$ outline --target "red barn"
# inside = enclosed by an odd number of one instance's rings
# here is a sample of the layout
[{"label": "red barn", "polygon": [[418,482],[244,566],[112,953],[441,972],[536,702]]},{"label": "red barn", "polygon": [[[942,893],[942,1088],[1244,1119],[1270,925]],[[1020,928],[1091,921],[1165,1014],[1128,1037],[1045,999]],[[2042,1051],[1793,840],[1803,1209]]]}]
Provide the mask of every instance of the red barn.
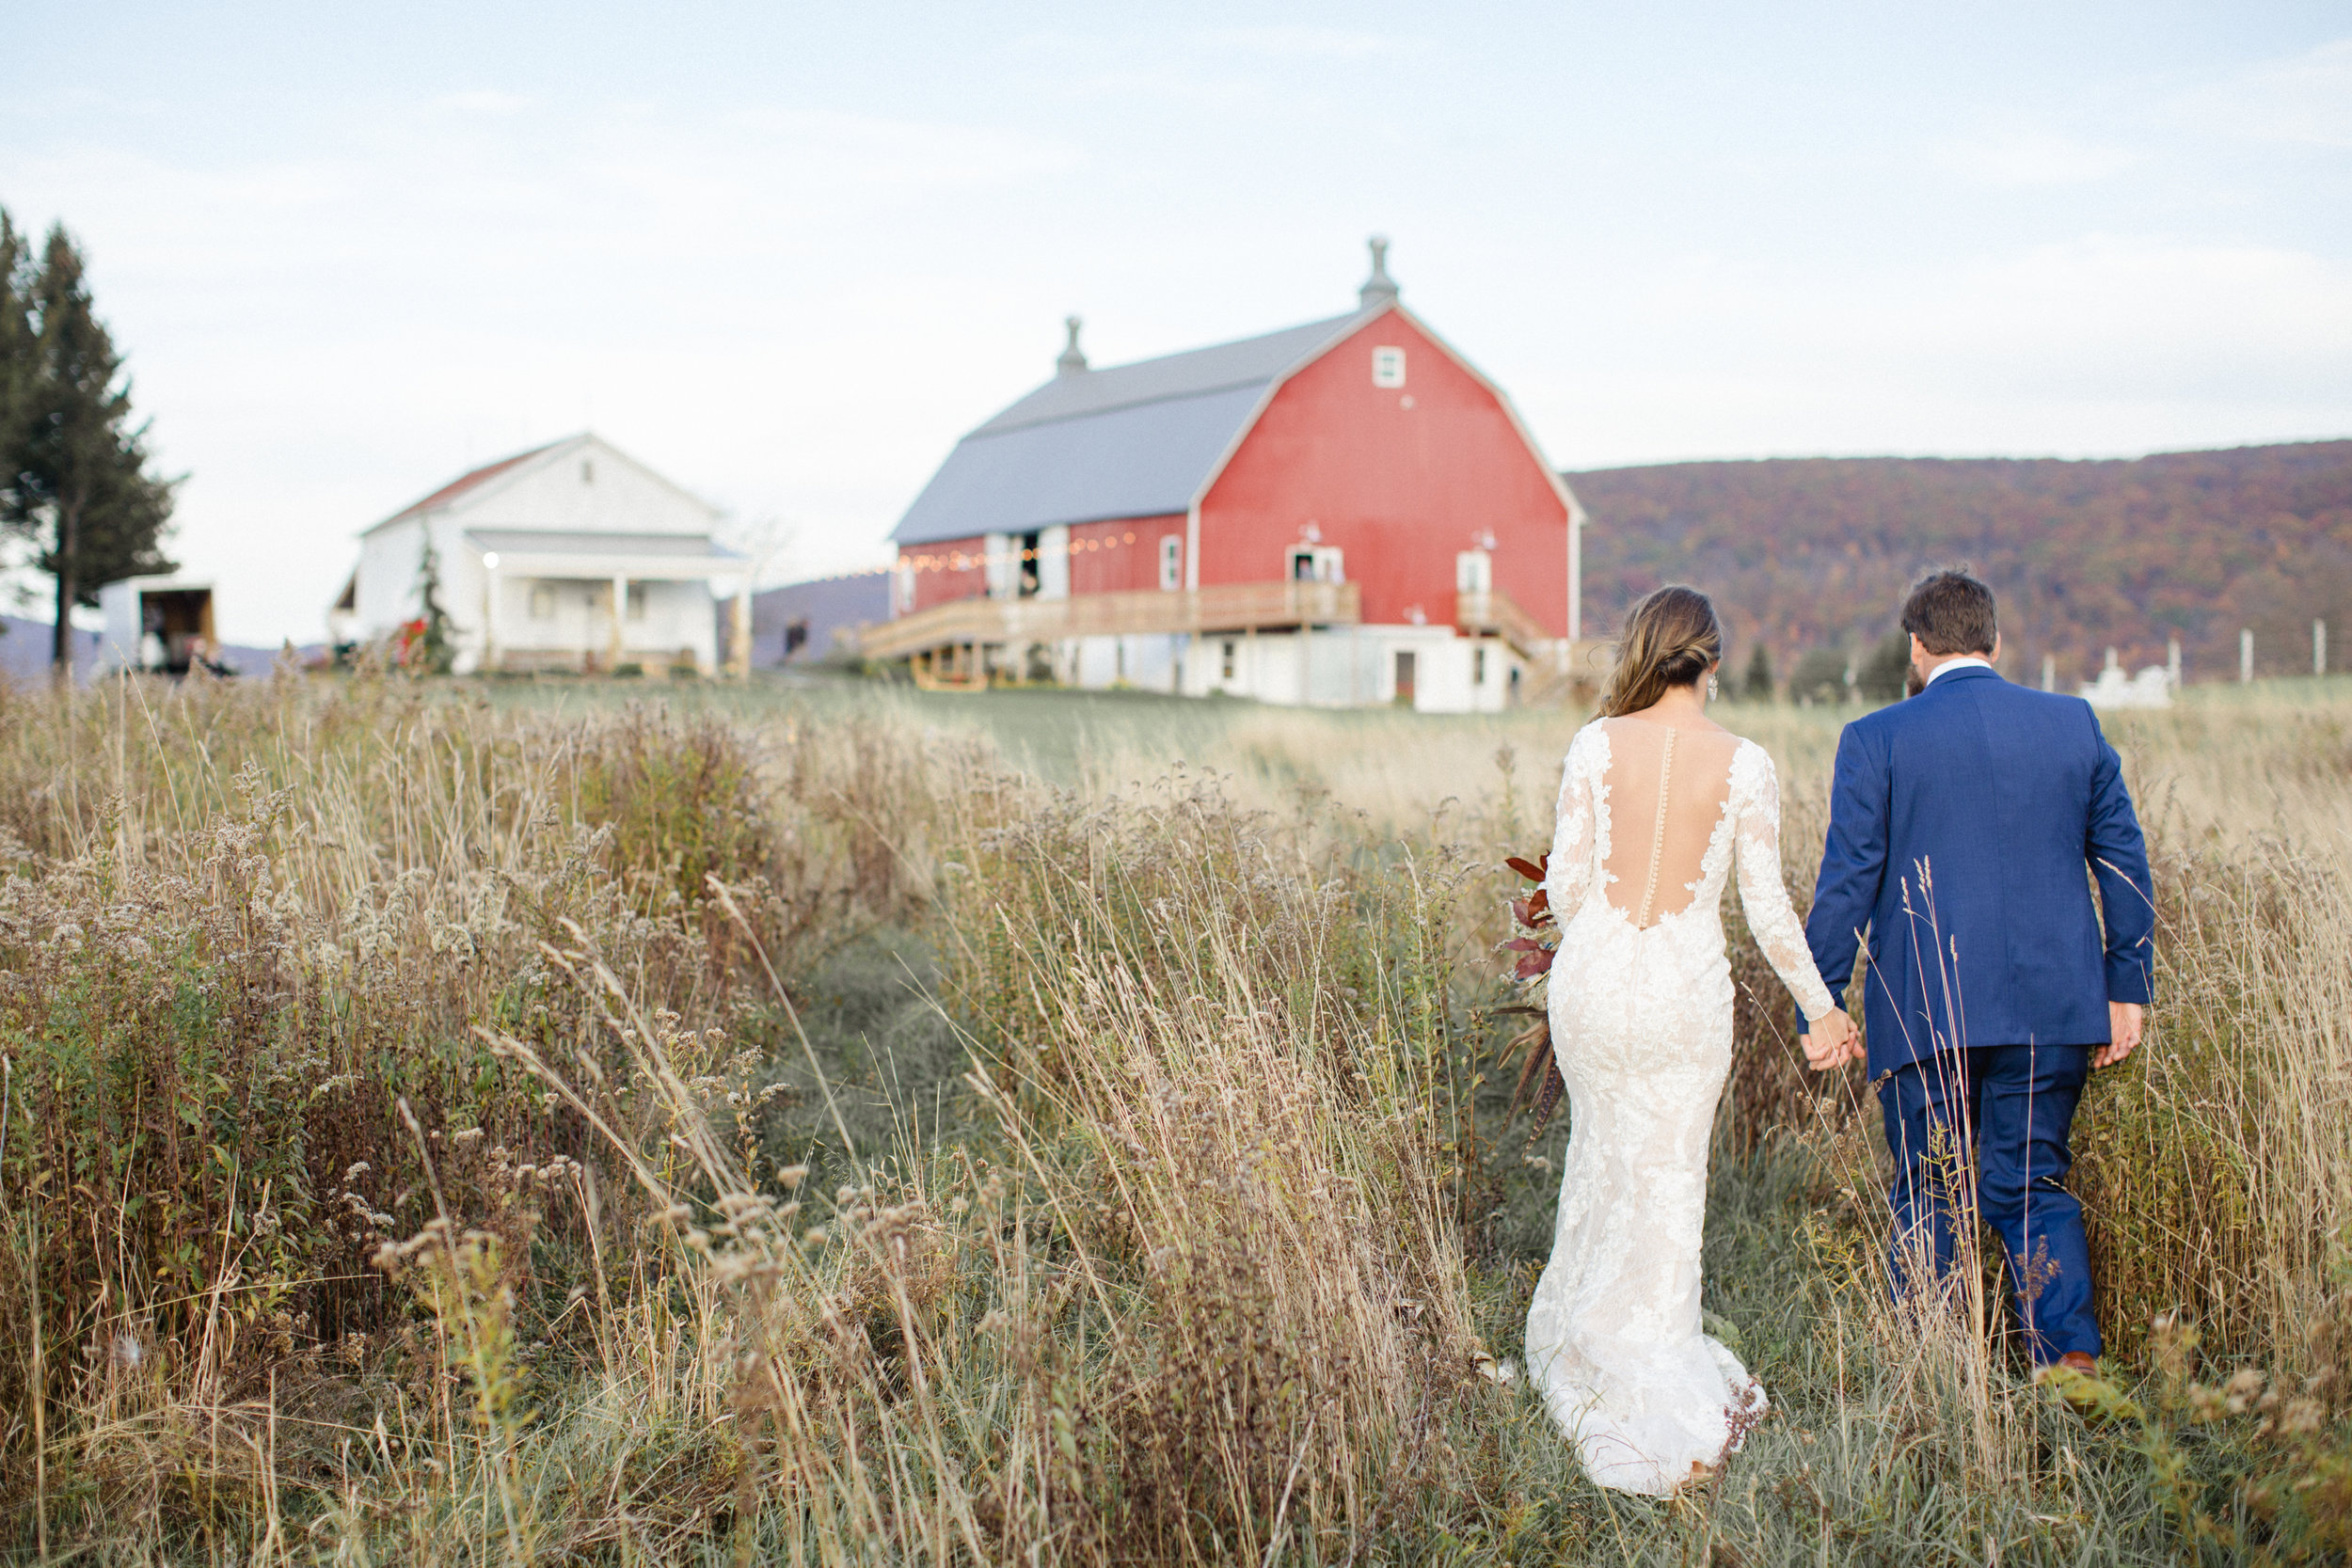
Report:
[{"label": "red barn", "polygon": [[911,657],[924,681],[1047,678],[1088,688],[1127,684],[1200,696],[1220,690],[1279,703],[1333,705],[1396,702],[1433,711],[1492,711],[1518,699],[1525,670],[1565,671],[1579,624],[1580,507],[1500,389],[1400,303],[1378,239],[1356,312],[1239,341],[1102,370],[1088,365],[1073,317],[1056,377],[964,436],[898,523],[892,620],[863,633],[867,657]]}]

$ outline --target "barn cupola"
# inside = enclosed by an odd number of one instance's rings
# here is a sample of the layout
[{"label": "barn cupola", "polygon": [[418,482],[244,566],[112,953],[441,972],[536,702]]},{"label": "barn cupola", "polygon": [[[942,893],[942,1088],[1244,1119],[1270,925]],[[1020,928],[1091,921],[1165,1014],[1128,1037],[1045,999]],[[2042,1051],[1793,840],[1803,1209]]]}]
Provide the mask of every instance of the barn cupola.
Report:
[{"label": "barn cupola", "polygon": [[1068,342],[1057,361],[1057,372],[1058,376],[1068,376],[1086,372],[1090,368],[1079,341],[1083,318],[1074,315],[1065,318]]},{"label": "barn cupola", "polygon": [[1375,235],[1368,240],[1373,262],[1371,274],[1359,290],[1360,309],[1367,310],[1396,302],[1399,296],[1399,286],[1387,272],[1386,257],[1390,243],[1385,236]]}]

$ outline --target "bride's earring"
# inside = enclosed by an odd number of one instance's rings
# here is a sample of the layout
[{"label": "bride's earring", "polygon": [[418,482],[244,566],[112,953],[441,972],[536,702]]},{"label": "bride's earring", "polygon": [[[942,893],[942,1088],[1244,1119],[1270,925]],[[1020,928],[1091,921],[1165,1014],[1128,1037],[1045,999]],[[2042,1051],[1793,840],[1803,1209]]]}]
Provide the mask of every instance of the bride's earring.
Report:
[{"label": "bride's earring", "polygon": [[1718,678],[1710,673],[1708,680],[1708,697],[1710,702],[1718,699],[1720,694]]}]

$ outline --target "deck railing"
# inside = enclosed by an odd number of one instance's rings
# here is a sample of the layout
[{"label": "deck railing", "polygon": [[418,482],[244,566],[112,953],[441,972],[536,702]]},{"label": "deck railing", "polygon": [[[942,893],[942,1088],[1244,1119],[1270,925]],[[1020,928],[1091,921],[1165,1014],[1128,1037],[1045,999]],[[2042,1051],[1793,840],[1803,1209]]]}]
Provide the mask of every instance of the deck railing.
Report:
[{"label": "deck railing", "polygon": [[1457,592],[1455,624],[1461,630],[1475,635],[1499,636],[1523,657],[1532,658],[1557,647],[1553,635],[1506,594],[1497,590]]},{"label": "deck railing", "polygon": [[1239,631],[1282,626],[1352,625],[1360,623],[1360,589],[1357,584],[1279,580],[1220,585],[1189,591],[1152,591],[1077,594],[1063,598],[961,599],[860,628],[855,635],[858,653],[868,658],[889,659],[946,647],[1029,644],[1091,636]]}]

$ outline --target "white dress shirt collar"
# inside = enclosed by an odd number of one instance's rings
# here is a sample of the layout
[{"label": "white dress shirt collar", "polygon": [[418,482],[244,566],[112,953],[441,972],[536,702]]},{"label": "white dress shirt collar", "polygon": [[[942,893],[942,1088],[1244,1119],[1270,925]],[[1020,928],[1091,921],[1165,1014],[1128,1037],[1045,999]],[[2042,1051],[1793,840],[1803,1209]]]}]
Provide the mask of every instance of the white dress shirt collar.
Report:
[{"label": "white dress shirt collar", "polygon": [[1953,658],[1938,666],[1929,676],[1926,684],[1931,686],[1934,680],[1945,674],[1960,669],[1973,668],[1989,670],[1994,667],[1986,657],[1970,655]]}]

